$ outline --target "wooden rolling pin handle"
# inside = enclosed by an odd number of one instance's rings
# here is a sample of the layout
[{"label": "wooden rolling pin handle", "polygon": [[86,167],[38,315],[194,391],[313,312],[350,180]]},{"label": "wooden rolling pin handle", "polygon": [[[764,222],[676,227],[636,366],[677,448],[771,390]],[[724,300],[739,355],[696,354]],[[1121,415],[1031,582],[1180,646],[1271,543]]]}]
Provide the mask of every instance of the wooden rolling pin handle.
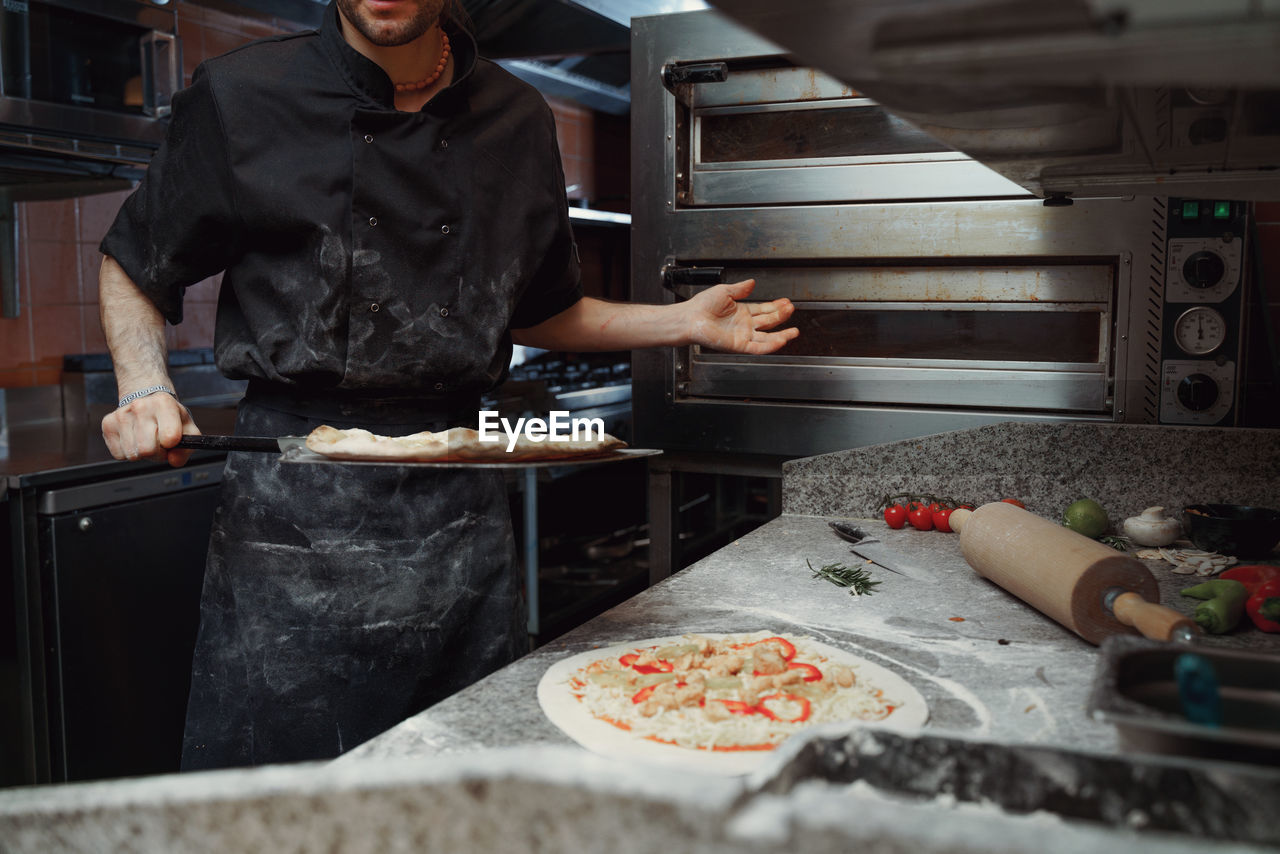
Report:
[{"label": "wooden rolling pin handle", "polygon": [[1150,639],[1164,641],[1189,639],[1202,634],[1199,626],[1190,618],[1170,608],[1145,600],[1135,592],[1123,592],[1111,599],[1110,608],[1117,620],[1123,624],[1137,629],[1142,635]]}]

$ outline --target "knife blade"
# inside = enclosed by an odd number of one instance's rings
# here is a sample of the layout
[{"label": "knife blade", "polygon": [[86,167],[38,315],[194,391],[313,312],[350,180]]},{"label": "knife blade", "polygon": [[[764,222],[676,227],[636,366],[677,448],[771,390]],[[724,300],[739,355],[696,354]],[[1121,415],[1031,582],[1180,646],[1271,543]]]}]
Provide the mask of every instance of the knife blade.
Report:
[{"label": "knife blade", "polygon": [[305,437],[262,437],[215,435],[184,435],[176,447],[186,449],[201,450],[285,453],[294,448],[305,447]]},{"label": "knife blade", "polygon": [[829,521],[829,525],[839,537],[852,544],[851,551],[866,560],[872,561],[885,569],[900,575],[918,580],[929,579],[928,573],[913,565],[895,550],[851,523],[840,521]]}]

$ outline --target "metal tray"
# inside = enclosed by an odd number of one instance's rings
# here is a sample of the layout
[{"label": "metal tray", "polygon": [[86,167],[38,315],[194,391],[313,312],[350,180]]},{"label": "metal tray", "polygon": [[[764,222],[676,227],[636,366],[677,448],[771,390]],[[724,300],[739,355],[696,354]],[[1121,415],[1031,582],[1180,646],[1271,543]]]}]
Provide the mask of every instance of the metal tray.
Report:
[{"label": "metal tray", "polygon": [[[1280,766],[1280,654],[1162,643],[1132,636],[1112,636],[1102,645],[1088,708],[1094,719],[1115,725],[1122,749],[1140,752],[1174,754]],[[1183,714],[1173,667],[1178,656],[1192,651],[1213,665],[1219,688],[1222,717],[1220,727],[1193,723]]]},{"label": "metal tray", "polygon": [[505,462],[444,460],[438,461],[365,461],[334,459],[314,452],[302,446],[287,449],[280,457],[282,461],[292,463],[369,466],[388,466],[443,469],[530,469],[585,465],[593,465],[631,460],[662,454],[663,450],[651,449],[620,448],[600,454],[569,457],[544,460],[533,460]]}]

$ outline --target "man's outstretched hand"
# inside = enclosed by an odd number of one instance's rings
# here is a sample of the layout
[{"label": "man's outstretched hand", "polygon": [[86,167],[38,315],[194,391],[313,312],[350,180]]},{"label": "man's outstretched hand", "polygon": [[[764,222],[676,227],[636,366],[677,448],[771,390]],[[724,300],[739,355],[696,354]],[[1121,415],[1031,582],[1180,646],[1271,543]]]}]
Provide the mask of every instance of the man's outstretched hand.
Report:
[{"label": "man's outstretched hand", "polygon": [[754,288],[756,281],[749,279],[738,283],[717,285],[700,292],[683,304],[688,314],[689,342],[720,351],[758,355],[776,352],[799,334],[799,330],[792,328],[769,332],[790,318],[796,309],[787,298],[755,303],[742,302]]}]

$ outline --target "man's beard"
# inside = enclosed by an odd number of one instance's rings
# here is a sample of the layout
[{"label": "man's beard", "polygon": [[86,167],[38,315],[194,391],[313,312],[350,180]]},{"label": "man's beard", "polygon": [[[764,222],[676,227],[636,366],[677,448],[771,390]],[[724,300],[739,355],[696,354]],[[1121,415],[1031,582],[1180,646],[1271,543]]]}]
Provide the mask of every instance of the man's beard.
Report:
[{"label": "man's beard", "polygon": [[395,47],[410,43],[421,36],[435,24],[443,11],[444,0],[422,0],[414,16],[406,21],[383,21],[370,14],[364,13],[359,6],[359,0],[337,0],[338,7],[348,22],[369,42],[380,47]]}]

